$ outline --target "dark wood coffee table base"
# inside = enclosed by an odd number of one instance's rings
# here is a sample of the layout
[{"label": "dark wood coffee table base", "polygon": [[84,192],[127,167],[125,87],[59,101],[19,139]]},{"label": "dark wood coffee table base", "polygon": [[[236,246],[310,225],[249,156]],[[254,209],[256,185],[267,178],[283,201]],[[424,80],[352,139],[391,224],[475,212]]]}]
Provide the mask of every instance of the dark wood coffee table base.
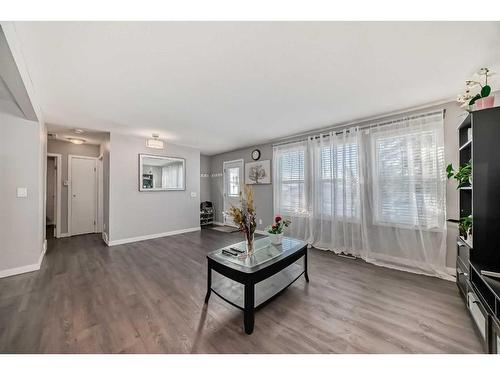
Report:
[{"label": "dark wood coffee table base", "polygon": [[[208,303],[212,291],[225,301],[243,311],[244,313],[244,326],[246,334],[252,334],[254,327],[254,314],[256,310],[262,307],[280,294],[296,281],[300,276],[304,275],[307,282],[309,282],[308,269],[307,246],[304,247],[290,255],[254,272],[243,272],[227,266],[207,257],[208,264],[207,283],[207,292],[205,298],[205,303]],[[304,258],[304,265],[303,270],[299,273],[286,285],[267,299],[263,301],[257,306],[255,306],[255,285],[260,282],[273,276],[284,270],[302,257]],[[238,305],[232,301],[218,293],[212,286],[212,270],[232,280],[244,285],[244,296],[243,307]]]}]

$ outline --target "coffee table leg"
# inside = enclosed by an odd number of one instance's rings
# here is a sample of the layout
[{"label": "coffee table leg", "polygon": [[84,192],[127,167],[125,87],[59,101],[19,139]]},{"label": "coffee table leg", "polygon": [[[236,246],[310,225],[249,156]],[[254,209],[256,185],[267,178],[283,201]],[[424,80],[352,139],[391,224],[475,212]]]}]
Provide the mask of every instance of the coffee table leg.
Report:
[{"label": "coffee table leg", "polygon": [[304,262],[305,272],[305,276],[306,282],[309,282],[308,269],[308,251],[306,247],[305,254]]},{"label": "coffee table leg", "polygon": [[205,304],[208,303],[211,293],[211,287],[212,271],[209,263],[208,262],[207,277],[207,290],[205,298]]},{"label": "coffee table leg", "polygon": [[254,283],[245,284],[244,297],[244,304],[245,302],[244,311],[244,325],[246,334],[252,334],[254,327],[254,287]]}]

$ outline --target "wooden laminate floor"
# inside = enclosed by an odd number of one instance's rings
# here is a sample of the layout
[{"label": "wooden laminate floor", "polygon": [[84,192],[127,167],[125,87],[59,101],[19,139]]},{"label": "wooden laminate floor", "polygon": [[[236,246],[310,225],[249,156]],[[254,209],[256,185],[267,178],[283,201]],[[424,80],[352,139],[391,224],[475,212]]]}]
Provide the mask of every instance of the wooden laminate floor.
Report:
[{"label": "wooden laminate floor", "polygon": [[0,279],[0,353],[328,353],[481,353],[481,347],[463,302],[454,283],[432,278],[388,269],[336,256],[332,253],[311,249],[309,274],[312,281],[307,285],[302,278],[276,299],[257,312],[254,334],[247,336],[243,331],[242,312],[229,305],[213,294],[207,307],[203,302],[206,289],[206,252],[242,239],[239,233],[228,234],[206,229],[201,231],[107,248],[97,234],[51,240],[41,271]]}]

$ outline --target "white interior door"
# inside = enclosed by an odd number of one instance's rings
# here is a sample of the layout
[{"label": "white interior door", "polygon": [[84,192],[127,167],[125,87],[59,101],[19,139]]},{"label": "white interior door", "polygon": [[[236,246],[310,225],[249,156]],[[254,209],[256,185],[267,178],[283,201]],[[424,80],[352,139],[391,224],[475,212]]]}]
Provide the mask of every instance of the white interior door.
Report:
[{"label": "white interior door", "polygon": [[240,207],[240,195],[243,185],[243,171],[244,165],[243,160],[233,160],[235,161],[223,162],[223,168],[224,172],[223,174],[224,194],[223,198],[224,202],[224,212],[223,216],[224,220],[224,224],[230,225],[234,225],[232,219],[226,214],[231,206]]},{"label": "white interior door", "polygon": [[75,235],[95,232],[96,228],[97,196],[97,186],[96,159],[78,157],[73,155],[70,160],[71,162],[70,170],[71,176],[70,178],[71,194],[70,198],[71,202],[71,235]]}]

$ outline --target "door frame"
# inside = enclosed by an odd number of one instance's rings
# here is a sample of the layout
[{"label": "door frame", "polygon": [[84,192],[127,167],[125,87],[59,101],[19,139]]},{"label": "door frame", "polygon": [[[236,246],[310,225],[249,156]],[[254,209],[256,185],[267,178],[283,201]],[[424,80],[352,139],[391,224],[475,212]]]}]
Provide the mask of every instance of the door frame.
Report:
[{"label": "door frame", "polygon": [[[56,164],[57,168],[56,173],[56,190],[55,188],[56,194],[56,213],[55,217],[56,225],[56,230],[55,237],[60,239],[61,235],[61,207],[62,185],[62,154],[56,153],[47,153],[47,158],[52,157],[56,157]],[[45,199],[47,199],[47,182],[44,190],[46,190],[45,195]],[[46,209],[47,201],[45,201],[45,213]]]},{"label": "door frame", "polygon": [[96,233],[97,228],[97,224],[98,214],[97,216],[98,208],[98,180],[97,171],[98,157],[80,156],[81,155],[68,154],[68,182],[69,180],[68,189],[68,232],[69,236],[72,236],[72,189],[72,161],[74,158],[94,160],[95,166],[95,199],[94,222],[94,233]]},{"label": "door frame", "polygon": [[223,161],[223,181],[222,179],[223,187],[223,219],[222,221],[224,225],[229,226],[235,227],[237,226],[233,223],[227,223],[226,220],[226,211],[227,213],[226,204],[226,185],[227,185],[225,180],[226,178],[226,164],[234,163],[237,162],[241,162],[242,166],[242,175],[240,179],[240,192],[242,189],[242,182],[244,182],[244,159],[240,158],[241,159],[237,159],[228,161]]}]

